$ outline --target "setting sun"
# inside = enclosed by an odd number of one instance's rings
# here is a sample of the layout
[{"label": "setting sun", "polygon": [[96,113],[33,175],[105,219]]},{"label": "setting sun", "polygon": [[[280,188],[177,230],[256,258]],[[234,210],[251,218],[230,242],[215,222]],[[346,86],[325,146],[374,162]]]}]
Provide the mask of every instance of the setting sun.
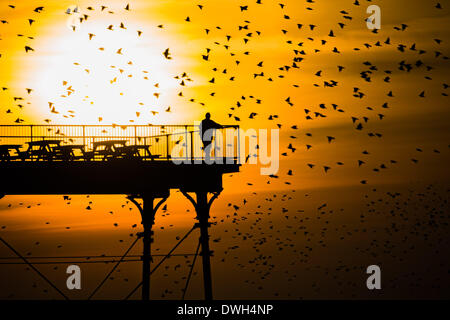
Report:
[{"label": "setting sun", "polygon": [[61,23],[61,18],[72,19],[69,17],[60,16],[44,28],[53,30],[48,36],[39,38],[34,48],[45,48],[47,54],[32,65],[27,64],[18,67],[19,72],[23,72],[28,79],[27,84],[39,93],[33,112],[40,119],[51,113],[53,123],[133,123],[138,124],[179,122],[183,120],[183,115],[170,113],[170,106],[176,102],[177,90],[181,81],[188,83],[191,79],[179,72],[180,60],[176,61],[164,56],[164,51],[172,45],[174,40],[158,31],[154,23],[134,20],[129,24],[116,19],[117,23],[113,24],[114,19],[93,16],[79,24],[75,30]]},{"label": "setting sun", "polygon": [[[439,299],[449,296],[450,280],[449,168],[450,154],[449,103],[450,6],[445,1],[387,0],[104,0],[1,0],[0,7],[0,300],[5,299],[290,299]],[[66,286],[68,263],[80,265],[82,289]],[[53,287],[29,267],[34,264],[57,285]]]}]

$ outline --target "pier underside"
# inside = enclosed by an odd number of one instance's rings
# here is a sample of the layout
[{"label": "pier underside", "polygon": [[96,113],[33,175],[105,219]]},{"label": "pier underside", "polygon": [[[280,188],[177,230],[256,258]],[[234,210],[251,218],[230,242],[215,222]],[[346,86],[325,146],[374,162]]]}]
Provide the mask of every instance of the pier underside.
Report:
[{"label": "pier underside", "polygon": [[10,195],[57,194],[142,194],[149,193],[154,194],[163,193],[171,189],[182,189],[188,192],[195,192],[199,191],[214,192],[222,190],[222,174],[239,172],[239,165],[216,164],[211,165],[203,164],[181,164],[177,165],[170,161],[138,162],[121,160],[123,161],[91,162],[17,162],[2,163],[0,167],[0,194]]}]

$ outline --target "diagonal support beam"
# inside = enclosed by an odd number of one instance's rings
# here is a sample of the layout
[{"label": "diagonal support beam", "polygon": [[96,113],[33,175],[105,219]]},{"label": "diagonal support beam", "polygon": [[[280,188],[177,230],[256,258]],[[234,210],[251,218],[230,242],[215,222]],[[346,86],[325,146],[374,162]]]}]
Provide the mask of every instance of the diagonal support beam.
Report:
[{"label": "diagonal support beam", "polygon": [[[150,275],[154,273],[163,262],[171,256],[171,255],[176,249],[191,233],[194,229],[198,227],[198,226],[196,223],[188,232],[184,237],[179,240],[179,241],[159,263],[151,270]],[[138,288],[143,285],[143,284],[142,280],[127,296],[125,299],[126,300],[131,297]]]},{"label": "diagonal support beam", "polygon": [[0,236],[0,241],[20,258],[43,279],[61,295],[67,300],[69,300],[69,298],[59,289],[44,275],[25,258],[8,243],[1,237]]}]

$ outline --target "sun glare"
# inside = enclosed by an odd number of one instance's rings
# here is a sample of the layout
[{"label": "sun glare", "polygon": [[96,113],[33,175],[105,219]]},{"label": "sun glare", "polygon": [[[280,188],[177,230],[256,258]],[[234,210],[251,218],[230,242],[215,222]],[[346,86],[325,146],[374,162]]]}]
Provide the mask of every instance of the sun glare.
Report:
[{"label": "sun glare", "polygon": [[[37,107],[37,117],[52,115],[52,123],[106,123],[139,124],[176,122],[180,116],[168,111],[176,96],[180,80],[175,78],[178,74],[176,62],[165,57],[163,53],[170,45],[170,40],[154,32],[148,31],[141,33],[133,27],[114,25],[108,29],[108,21],[95,21],[75,31],[65,27],[56,34],[49,35],[40,45],[48,51],[48,55],[34,68],[32,84],[41,95]],[[146,25],[141,22],[135,24]]]}]

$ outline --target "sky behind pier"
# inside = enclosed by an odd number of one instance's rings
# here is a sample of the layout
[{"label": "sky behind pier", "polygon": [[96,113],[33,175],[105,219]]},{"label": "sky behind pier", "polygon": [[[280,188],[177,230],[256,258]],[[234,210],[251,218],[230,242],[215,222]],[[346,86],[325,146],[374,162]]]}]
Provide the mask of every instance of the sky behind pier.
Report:
[{"label": "sky behind pier", "polygon": [[[212,208],[217,225],[211,229],[216,253],[213,270],[218,298],[246,298],[371,297],[364,286],[364,266],[377,262],[393,265],[386,297],[450,296],[444,285],[438,288],[449,268],[448,258],[422,266],[423,260],[433,261],[448,244],[449,114],[449,4],[445,1],[374,0],[256,1],[176,0],[154,1],[1,1],[0,5],[0,124],[193,124],[210,111],[215,122],[240,125],[244,129],[280,129],[280,169],[275,177],[262,176],[259,165],[243,165],[241,172],[224,177],[224,191]],[[7,196],[0,200],[0,224],[2,236],[32,255],[122,254],[132,239],[129,235],[140,228],[137,210],[122,197],[74,196],[69,202],[61,197]],[[194,222],[191,204],[174,190],[165,210],[157,220],[156,248],[163,253]],[[58,297],[41,282],[33,288],[34,275],[8,277],[11,266],[0,265],[0,298],[37,298]],[[175,260],[170,268],[157,277],[155,297],[177,297],[182,280]],[[128,265],[105,292],[103,297],[116,297],[127,292],[140,277],[140,263]],[[366,28],[367,7],[373,3],[381,7],[381,29],[375,33]],[[106,270],[90,266],[88,288],[94,288]],[[201,298],[200,275],[192,291],[193,297]],[[54,271],[54,279],[65,279],[62,267]],[[241,270],[234,282],[224,281]],[[174,292],[163,291],[168,280]],[[74,23],[77,13],[83,17],[82,23]],[[10,255],[6,248],[0,248],[1,256]],[[44,267],[51,275],[53,267]]]}]

